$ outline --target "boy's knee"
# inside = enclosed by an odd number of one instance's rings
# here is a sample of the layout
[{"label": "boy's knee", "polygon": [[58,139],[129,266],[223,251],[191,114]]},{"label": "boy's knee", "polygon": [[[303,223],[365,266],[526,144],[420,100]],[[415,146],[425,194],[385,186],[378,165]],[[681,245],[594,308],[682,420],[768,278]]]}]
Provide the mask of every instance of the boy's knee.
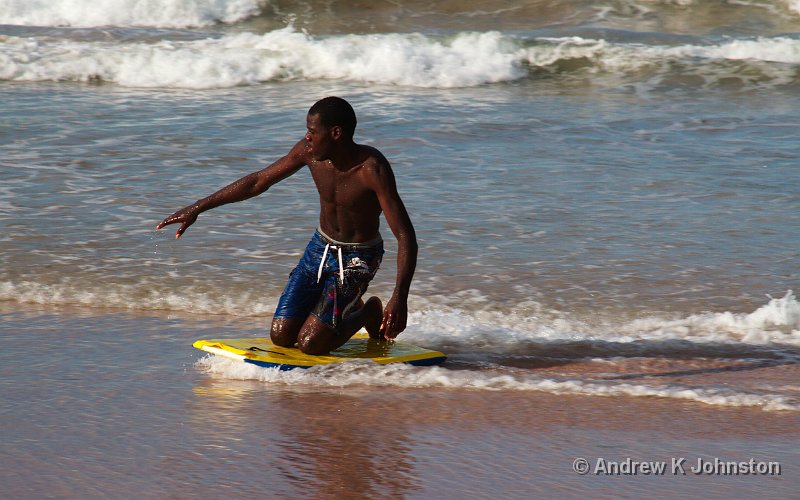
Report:
[{"label": "boy's knee", "polygon": [[285,347],[293,347],[297,341],[300,328],[302,325],[302,321],[290,318],[274,318],[271,325],[270,336],[272,343],[278,346]]},{"label": "boy's knee", "polygon": [[321,355],[328,354],[332,348],[336,332],[312,314],[305,323],[299,333],[297,339],[297,346],[299,350],[305,354],[312,355]]}]

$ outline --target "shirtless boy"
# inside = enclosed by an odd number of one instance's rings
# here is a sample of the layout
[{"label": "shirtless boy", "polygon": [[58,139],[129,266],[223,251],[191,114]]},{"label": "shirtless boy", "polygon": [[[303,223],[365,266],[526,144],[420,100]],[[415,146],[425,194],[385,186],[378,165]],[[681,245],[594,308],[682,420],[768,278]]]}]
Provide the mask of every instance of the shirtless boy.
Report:
[{"label": "shirtless boy", "polygon": [[[264,193],[268,188],[307,166],[318,190],[320,199],[319,225],[297,266],[292,272],[277,307],[271,326],[271,339],[277,346],[296,346],[306,354],[324,354],[341,346],[364,326],[372,338],[393,339],[406,328],[408,295],[416,264],[418,247],[414,228],[397,190],[394,175],[388,161],[376,148],[354,143],[353,136],[356,125],[355,113],[348,102],[338,97],[327,97],[314,104],[307,114],[307,133],[286,155],[262,170],[250,174],[164,219],[156,229],[180,222],[175,238],[180,237],[201,213],[225,204],[241,201]],[[398,243],[397,274],[394,292],[384,308],[380,300],[374,296],[364,302],[362,298],[382,259],[383,243],[379,230],[379,218],[382,212]]]}]

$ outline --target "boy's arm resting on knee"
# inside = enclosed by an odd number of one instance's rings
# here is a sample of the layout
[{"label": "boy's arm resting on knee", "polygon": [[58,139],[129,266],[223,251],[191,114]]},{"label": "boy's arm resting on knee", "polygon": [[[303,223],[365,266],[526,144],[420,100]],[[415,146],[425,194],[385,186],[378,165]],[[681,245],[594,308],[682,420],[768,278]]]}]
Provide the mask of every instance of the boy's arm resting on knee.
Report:
[{"label": "boy's arm resting on knee", "polygon": [[373,177],[375,181],[374,188],[388,224],[398,243],[397,274],[394,292],[384,309],[381,331],[387,339],[394,338],[406,328],[408,311],[407,304],[411,284],[416,266],[418,250],[418,245],[414,228],[404,204],[398,193],[394,176],[390,167],[387,163],[375,167]]}]

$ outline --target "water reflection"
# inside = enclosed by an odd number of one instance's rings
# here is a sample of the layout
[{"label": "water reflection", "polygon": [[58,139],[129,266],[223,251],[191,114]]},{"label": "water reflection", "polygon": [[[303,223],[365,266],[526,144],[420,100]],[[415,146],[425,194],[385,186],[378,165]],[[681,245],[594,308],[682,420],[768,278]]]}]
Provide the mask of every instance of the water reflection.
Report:
[{"label": "water reflection", "polygon": [[191,405],[193,429],[206,444],[205,454],[214,461],[224,461],[232,455],[251,455],[249,469],[257,462],[259,470],[255,478],[232,468],[229,480],[248,484],[277,485],[281,489],[291,488],[287,493],[314,490],[317,498],[340,498],[343,494],[375,498],[398,498],[421,488],[414,478],[413,440],[407,423],[416,407],[401,399],[379,402],[370,391],[357,389],[320,391],[307,388],[271,388],[259,382],[204,379],[193,390],[195,398]]}]

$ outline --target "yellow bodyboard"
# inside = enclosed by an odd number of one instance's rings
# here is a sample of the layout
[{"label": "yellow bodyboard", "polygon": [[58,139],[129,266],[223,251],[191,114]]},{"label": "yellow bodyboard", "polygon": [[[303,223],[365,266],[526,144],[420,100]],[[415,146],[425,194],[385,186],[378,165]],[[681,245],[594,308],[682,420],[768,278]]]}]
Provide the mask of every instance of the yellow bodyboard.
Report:
[{"label": "yellow bodyboard", "polygon": [[299,349],[276,346],[267,338],[249,338],[198,340],[193,343],[194,347],[210,353],[265,367],[276,367],[282,370],[297,368],[306,368],[319,365],[367,359],[380,364],[396,363],[400,362],[424,366],[442,363],[447,358],[443,353],[426,349],[401,341],[392,342],[372,339],[365,333],[360,332],[355,335],[343,346],[327,355],[321,356],[304,354]]}]

